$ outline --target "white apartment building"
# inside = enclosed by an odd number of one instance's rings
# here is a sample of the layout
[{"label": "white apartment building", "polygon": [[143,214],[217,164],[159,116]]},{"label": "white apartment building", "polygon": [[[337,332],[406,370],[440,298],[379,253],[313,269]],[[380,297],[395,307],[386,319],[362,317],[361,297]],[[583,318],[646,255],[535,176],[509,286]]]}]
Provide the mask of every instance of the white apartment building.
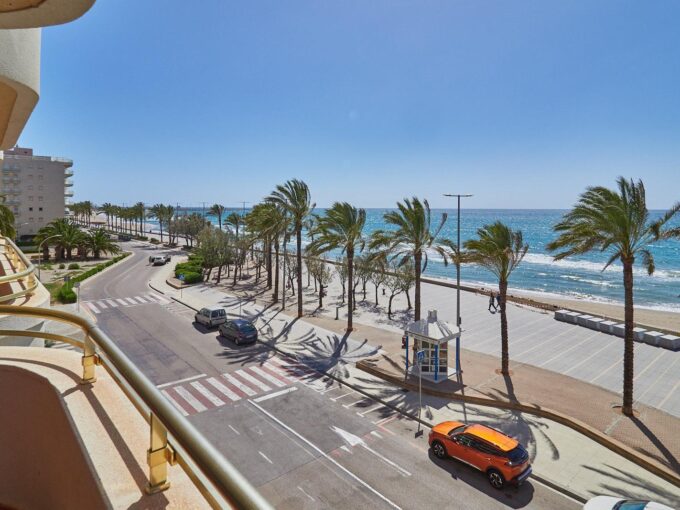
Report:
[{"label": "white apartment building", "polygon": [[16,147],[4,151],[4,159],[0,161],[2,165],[2,177],[0,181],[0,192],[5,198],[5,203],[15,215],[15,224],[18,238],[35,235],[39,229],[55,219],[62,218],[68,214],[67,208],[73,195],[72,188],[72,160],[47,156],[35,156],[31,148]]}]

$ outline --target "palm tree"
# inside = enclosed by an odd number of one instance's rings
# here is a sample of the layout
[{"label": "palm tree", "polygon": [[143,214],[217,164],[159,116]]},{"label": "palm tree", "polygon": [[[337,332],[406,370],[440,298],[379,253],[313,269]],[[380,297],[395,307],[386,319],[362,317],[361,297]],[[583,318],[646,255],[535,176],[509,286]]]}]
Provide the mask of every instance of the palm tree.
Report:
[{"label": "palm tree", "polygon": [[64,218],[54,220],[44,227],[39,230],[36,236],[36,242],[39,243],[46,238],[57,236],[52,243],[56,246],[55,252],[57,260],[65,258],[71,260],[72,250],[82,244],[84,234],[71,220]]},{"label": "palm tree", "polygon": [[302,272],[300,269],[302,266],[302,231],[305,220],[311,213],[315,206],[311,201],[310,191],[308,185],[302,181],[297,179],[293,179],[288,181],[282,185],[278,185],[274,191],[267,197],[267,201],[275,204],[289,217],[296,237],[297,280],[298,300],[297,298],[298,310],[298,317],[302,317],[303,313],[302,284]]},{"label": "palm tree", "polygon": [[106,217],[106,220],[107,228],[110,228],[111,226],[110,222],[114,206],[110,203],[106,202],[107,203],[103,203],[100,207],[101,212],[105,213]]},{"label": "palm tree", "polygon": [[502,364],[501,371],[502,375],[509,375],[509,363],[508,330],[506,310],[506,301],[508,281],[511,274],[523,259],[529,247],[523,240],[523,235],[521,231],[514,231],[502,222],[498,221],[492,224],[484,226],[477,230],[478,239],[471,239],[464,243],[465,252],[462,256],[462,260],[479,265],[493,273],[499,280],[501,326],[501,339],[502,347],[501,360]]},{"label": "palm tree", "polygon": [[[159,203],[149,208],[148,212],[149,218],[155,218],[159,222],[160,236],[160,242],[163,243],[163,228],[164,224],[167,225],[168,217],[168,206]],[[173,211],[174,214],[174,208]]]},{"label": "palm tree", "polygon": [[219,229],[222,230],[222,218],[224,214],[225,210],[225,207],[220,204],[216,203],[211,206],[211,207],[207,213],[213,215],[217,216]]},{"label": "palm tree", "polygon": [[135,218],[135,222],[138,226],[137,230],[139,236],[143,235],[144,231],[145,207],[143,202],[138,202],[132,207]]},{"label": "palm tree", "polygon": [[348,310],[347,331],[351,332],[353,328],[353,303],[354,297],[352,281],[353,281],[354,259],[356,249],[363,250],[365,243],[363,234],[366,218],[366,211],[355,207],[346,202],[335,202],[331,208],[327,210],[324,216],[318,217],[315,227],[316,238],[308,246],[309,251],[313,253],[321,253],[335,249],[339,249],[346,254],[348,263],[348,277],[347,294]]},{"label": "palm tree", "polygon": [[633,415],[634,373],[634,337],[633,266],[638,256],[650,276],[655,269],[654,258],[648,247],[653,241],[680,236],[680,228],[664,228],[666,224],[680,209],[678,202],[658,220],[651,222],[646,204],[645,188],[641,179],[637,183],[619,176],[616,191],[602,186],[589,187],[580,197],[578,202],[554,228],[560,236],[546,246],[551,251],[556,251],[555,260],[596,250],[610,254],[603,270],[616,261],[621,260],[623,272],[624,296],[624,322],[623,401],[622,412],[629,416]]},{"label": "palm tree", "polygon": [[109,239],[108,235],[104,229],[98,229],[85,235],[84,244],[85,248],[92,251],[94,259],[99,259],[102,252],[114,255],[120,252],[120,248],[117,243]]},{"label": "palm tree", "polygon": [[236,212],[231,212],[225,219],[225,224],[231,226],[235,233],[237,238],[239,234],[239,226],[243,223],[243,219],[241,215]]},{"label": "palm tree", "polygon": [[376,230],[373,234],[370,244],[370,250],[380,250],[392,260],[399,259],[400,266],[412,261],[415,269],[415,320],[420,320],[421,314],[421,306],[420,285],[421,275],[426,269],[428,261],[427,249],[435,242],[448,217],[447,213],[442,213],[441,221],[436,229],[432,231],[431,213],[428,201],[414,197],[397,203],[398,211],[389,211],[384,214],[384,220],[386,224],[394,226],[395,230]]},{"label": "palm tree", "polygon": [[82,206],[82,212],[86,217],[87,226],[91,226],[91,219],[94,209],[94,207],[91,201],[85,201],[80,203]]},{"label": "palm tree", "polygon": [[13,239],[16,237],[15,220],[14,214],[12,212],[4,203],[5,199],[5,196],[0,196],[0,234],[6,237]]}]

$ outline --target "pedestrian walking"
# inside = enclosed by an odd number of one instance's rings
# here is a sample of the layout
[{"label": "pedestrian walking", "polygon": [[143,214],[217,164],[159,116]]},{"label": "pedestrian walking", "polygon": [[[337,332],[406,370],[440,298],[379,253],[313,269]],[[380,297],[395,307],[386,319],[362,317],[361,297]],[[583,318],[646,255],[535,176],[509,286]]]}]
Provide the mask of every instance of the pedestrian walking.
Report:
[{"label": "pedestrian walking", "polygon": [[[497,310],[495,303],[495,297],[493,292],[490,293],[489,302],[488,311],[494,314]],[[493,313],[492,311],[492,306],[493,307]]]},{"label": "pedestrian walking", "polygon": [[500,293],[496,295],[497,309],[497,310],[501,308],[501,297]]}]

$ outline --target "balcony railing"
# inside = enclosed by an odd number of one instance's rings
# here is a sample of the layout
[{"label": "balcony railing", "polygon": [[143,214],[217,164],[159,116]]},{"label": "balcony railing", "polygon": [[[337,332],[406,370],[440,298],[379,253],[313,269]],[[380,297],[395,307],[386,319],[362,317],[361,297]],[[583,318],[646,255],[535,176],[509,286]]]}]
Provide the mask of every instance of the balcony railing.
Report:
[{"label": "balcony railing", "polygon": [[72,190],[68,190],[64,192],[65,197],[72,197],[74,196],[74,192]]},{"label": "balcony railing", "polygon": [[67,187],[73,186],[74,184],[73,180],[68,178],[66,179],[65,180],[64,185]]},{"label": "balcony railing", "polygon": [[[4,237],[0,238],[4,251],[8,256],[13,267],[17,272],[8,275],[0,276],[0,284],[16,282],[22,284],[24,288],[16,292],[0,296],[0,303],[6,302],[24,296],[30,296],[35,290],[38,285],[38,282],[35,276],[35,267],[25,255],[9,238]],[[23,267],[20,271],[18,269]]]},{"label": "balcony railing", "polygon": [[0,305],[0,314],[15,317],[29,317],[57,321],[78,327],[83,333],[84,341],[45,331],[23,330],[0,330],[0,337],[5,336],[33,337],[68,343],[82,349],[83,384],[91,384],[96,382],[95,369],[97,365],[103,366],[142,415],[150,426],[150,444],[146,455],[150,474],[146,493],[156,493],[169,488],[168,465],[179,463],[204,497],[214,508],[222,508],[227,505],[240,509],[273,509],[269,504],[232,464],[228,462],[160,392],[152,383],[108,336],[95,325],[83,317],[54,309]]},{"label": "balcony railing", "polygon": [[70,177],[74,175],[74,173],[73,169],[68,168],[66,169],[65,170],[65,177]]}]

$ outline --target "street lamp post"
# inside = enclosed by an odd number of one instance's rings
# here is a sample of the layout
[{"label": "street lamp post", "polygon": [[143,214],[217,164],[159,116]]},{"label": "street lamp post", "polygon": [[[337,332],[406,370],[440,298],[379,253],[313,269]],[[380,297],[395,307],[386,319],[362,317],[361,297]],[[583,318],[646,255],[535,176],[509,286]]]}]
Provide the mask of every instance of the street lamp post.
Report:
[{"label": "street lamp post", "polygon": [[40,280],[41,274],[41,257],[42,253],[41,248],[43,244],[44,243],[50,239],[57,238],[61,238],[62,236],[58,234],[48,237],[39,243],[38,250],[38,280]]},{"label": "street lamp post", "polygon": [[[459,330],[461,329],[460,302],[460,209],[461,197],[464,198],[472,197],[472,194],[444,194],[445,197],[457,197],[457,243],[456,266],[456,279],[457,303],[456,324]],[[460,334],[456,339],[456,373],[460,375]]]}]

